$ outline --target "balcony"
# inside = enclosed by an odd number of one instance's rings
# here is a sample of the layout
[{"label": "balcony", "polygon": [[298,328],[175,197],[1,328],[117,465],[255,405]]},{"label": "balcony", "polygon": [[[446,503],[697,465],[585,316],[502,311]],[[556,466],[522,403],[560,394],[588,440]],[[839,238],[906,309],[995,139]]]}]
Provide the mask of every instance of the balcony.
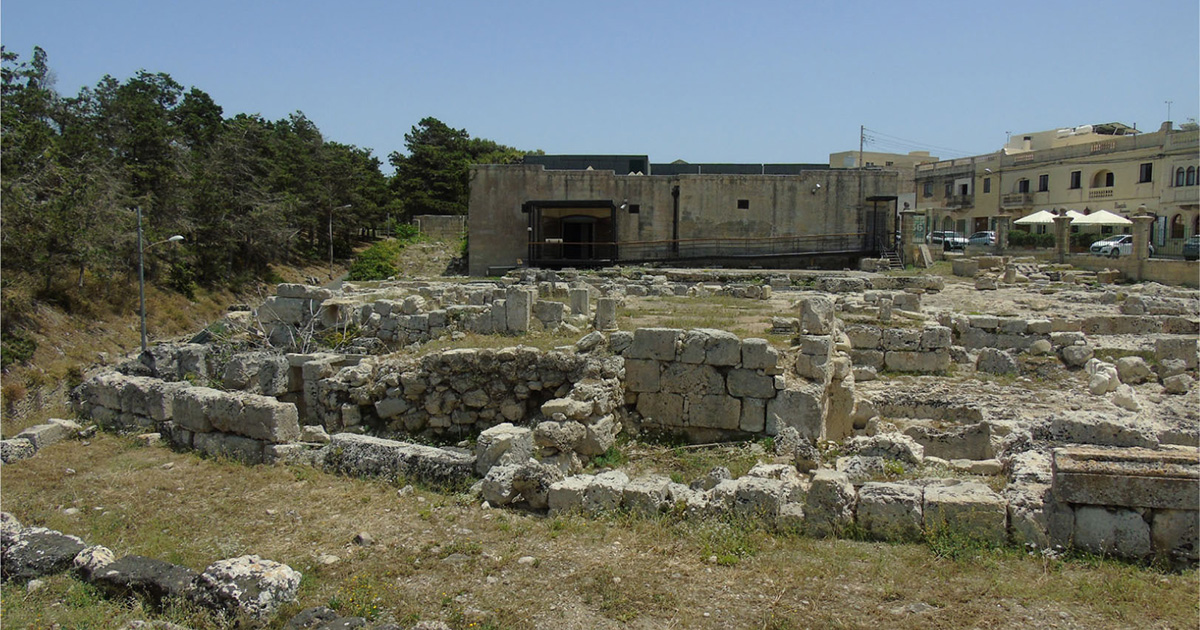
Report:
[{"label": "balcony", "polygon": [[1105,199],[1111,199],[1114,195],[1113,187],[1107,187],[1105,188],[1096,188],[1088,191],[1088,200]]},{"label": "balcony", "polygon": [[945,199],[944,207],[951,209],[961,210],[973,207],[973,195],[953,195]]},{"label": "balcony", "polygon": [[1002,195],[1001,200],[1001,207],[1004,209],[1019,209],[1032,208],[1033,204],[1033,195],[1030,193],[1010,193]]},{"label": "balcony", "polygon": [[1161,199],[1165,203],[1190,204],[1195,204],[1200,203],[1200,186],[1178,186],[1164,189]]}]

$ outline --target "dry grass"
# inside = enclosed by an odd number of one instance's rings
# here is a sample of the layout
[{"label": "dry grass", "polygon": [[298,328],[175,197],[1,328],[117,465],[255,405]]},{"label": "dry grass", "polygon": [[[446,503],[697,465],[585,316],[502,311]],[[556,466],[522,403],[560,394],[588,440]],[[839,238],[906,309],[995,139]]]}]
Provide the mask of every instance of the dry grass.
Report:
[{"label": "dry grass", "polygon": [[[1009,550],[964,549],[954,560],[938,557],[930,546],[817,540],[772,534],[749,522],[566,516],[548,517],[501,510],[484,510],[466,498],[423,491],[398,497],[395,486],[334,476],[309,468],[247,467],[156,448],[140,448],[121,438],[100,435],[89,444],[67,442],[4,470],[3,507],[28,525],[43,525],[78,535],[122,554],[143,554],[200,569],[218,559],[251,553],[287,563],[305,574],[299,597],[270,627],[277,627],[302,607],[333,604],[343,612],[398,620],[441,619],[456,628],[959,628],[1128,628],[1194,628],[1197,612],[1197,573],[1169,574],[1104,560],[1044,560]],[[33,595],[14,583],[3,586],[3,620],[6,627],[110,628],[152,614],[137,605],[105,599],[72,577],[58,576]],[[163,615],[197,629],[217,626],[194,611],[175,609]],[[361,530],[375,537],[373,546],[357,547],[350,541]],[[326,552],[341,557],[338,563],[322,567],[315,559]],[[908,612],[917,603],[933,607],[923,612]],[[80,515],[63,515],[65,507],[78,507]],[[535,558],[533,565],[517,562],[523,555]]]}]

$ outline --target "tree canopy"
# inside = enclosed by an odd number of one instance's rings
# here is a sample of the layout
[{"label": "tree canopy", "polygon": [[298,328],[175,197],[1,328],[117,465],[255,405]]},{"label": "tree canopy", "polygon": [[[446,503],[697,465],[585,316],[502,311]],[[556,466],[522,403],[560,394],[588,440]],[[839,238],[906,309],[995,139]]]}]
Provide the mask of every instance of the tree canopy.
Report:
[{"label": "tree canopy", "polygon": [[425,117],[406,136],[407,154],[389,154],[397,173],[389,179],[370,150],[325,139],[314,122],[298,111],[276,122],[251,114],[227,115],[211,96],[195,86],[186,88],[166,73],[142,71],[123,81],[108,75],[70,97],[56,93],[46,52],[36,47],[28,60],[0,47],[0,141],[4,159],[0,163],[0,232],[6,281],[15,276],[31,280],[44,294],[66,278],[79,286],[126,278],[136,271],[135,207],[141,207],[148,242],[184,234],[183,245],[147,258],[148,273],[183,291],[197,284],[229,284],[263,277],[271,263],[323,258],[327,255],[332,222],[334,246],[344,256],[365,228],[383,227],[385,217],[409,217],[416,214],[464,214],[468,199],[468,165],[476,162],[516,162],[524,153]]}]

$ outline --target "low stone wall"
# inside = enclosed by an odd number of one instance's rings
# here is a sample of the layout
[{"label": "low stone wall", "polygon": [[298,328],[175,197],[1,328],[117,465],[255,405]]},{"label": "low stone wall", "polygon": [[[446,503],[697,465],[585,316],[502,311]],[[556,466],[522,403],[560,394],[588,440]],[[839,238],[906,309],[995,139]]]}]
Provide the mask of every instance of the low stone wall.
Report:
[{"label": "low stone wall", "polygon": [[902,372],[933,373],[943,373],[949,369],[951,363],[950,348],[952,344],[951,330],[945,326],[929,326],[922,328],[887,328],[866,324],[847,324],[844,330],[851,346],[850,357],[856,367]]},{"label": "low stone wall", "polygon": [[[1200,262],[1151,258],[1141,263],[1141,272],[1140,281],[1152,281],[1166,284],[1193,287],[1200,287]],[[1075,254],[1068,257],[1066,262],[1076,268],[1097,271],[1108,269],[1117,269],[1124,278],[1138,278],[1139,262],[1131,257],[1107,258],[1086,254]]]},{"label": "low stone wall", "polygon": [[274,460],[276,446],[297,441],[301,433],[296,406],[271,397],[192,386],[184,382],[169,382],[147,377],[132,377],[111,371],[86,380],[73,394],[77,413],[92,420],[103,429],[116,432],[159,433],[176,447],[196,449],[212,456],[225,456],[249,463],[260,463]]}]

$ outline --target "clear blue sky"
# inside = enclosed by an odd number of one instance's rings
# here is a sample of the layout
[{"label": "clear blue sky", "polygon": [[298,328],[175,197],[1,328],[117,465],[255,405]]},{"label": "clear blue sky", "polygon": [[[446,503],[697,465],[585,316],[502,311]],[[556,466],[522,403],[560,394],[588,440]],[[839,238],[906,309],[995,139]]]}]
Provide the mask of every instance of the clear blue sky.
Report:
[{"label": "clear blue sky", "polygon": [[[655,162],[824,162],[830,152],[857,149],[859,125],[933,149],[941,157],[995,151],[1013,133],[1116,120],[1154,131],[1166,117],[1168,99],[1175,122],[1200,117],[1200,11],[1196,0],[1100,1],[897,2],[893,1],[599,2],[386,2],[122,1],[4,0],[0,8],[0,41],[26,59],[35,44],[46,49],[61,94],[69,95],[109,74],[124,80],[139,69],[169,73],[178,83],[207,91],[229,116],[245,111],[276,120],[300,109],[318,125],[327,139],[372,148],[385,165],[388,152],[403,149],[403,135],[425,115],[514,147],[557,153],[646,153]],[[922,146],[880,142],[867,149],[904,151]]]}]

